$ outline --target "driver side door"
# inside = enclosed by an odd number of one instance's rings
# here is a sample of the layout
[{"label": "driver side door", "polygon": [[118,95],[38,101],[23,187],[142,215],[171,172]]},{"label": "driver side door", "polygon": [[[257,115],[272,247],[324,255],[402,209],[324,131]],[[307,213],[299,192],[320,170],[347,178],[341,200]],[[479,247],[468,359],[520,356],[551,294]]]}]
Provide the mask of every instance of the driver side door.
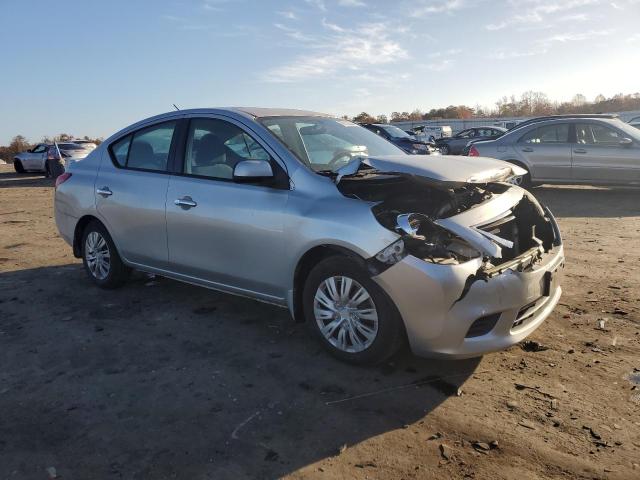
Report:
[{"label": "driver side door", "polygon": [[[287,241],[283,233],[285,210],[289,196],[288,178],[265,144],[251,134],[240,124],[228,119],[209,117],[195,117],[190,119],[177,167],[179,171],[170,177],[167,193],[166,214],[169,263],[170,270],[187,281],[193,281],[215,288],[258,297],[268,301],[282,302],[286,294],[282,289],[286,273],[282,268]],[[237,183],[233,178],[233,169],[238,162],[247,159],[269,160],[275,175],[274,181],[250,183]]]},{"label": "driver side door", "polygon": [[47,146],[44,144],[39,144],[30,152],[25,156],[25,160],[23,163],[24,169],[35,170],[40,170],[44,168],[44,161],[47,150]]}]

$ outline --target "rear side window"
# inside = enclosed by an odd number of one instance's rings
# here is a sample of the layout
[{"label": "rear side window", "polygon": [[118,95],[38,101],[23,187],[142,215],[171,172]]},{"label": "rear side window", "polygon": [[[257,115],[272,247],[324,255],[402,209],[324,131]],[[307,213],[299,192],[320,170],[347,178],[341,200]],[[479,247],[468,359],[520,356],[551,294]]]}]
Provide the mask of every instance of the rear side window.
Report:
[{"label": "rear side window", "polygon": [[600,124],[576,124],[576,140],[578,144],[619,145],[622,135],[614,129]]},{"label": "rear side window", "polygon": [[568,143],[569,133],[569,124],[559,124],[557,125],[548,125],[539,127],[525,134],[520,140],[521,143],[533,144]]},{"label": "rear side window", "polygon": [[149,127],[138,131],[133,134],[123,138],[111,145],[111,152],[115,162],[120,166],[128,168],[156,171],[166,171],[176,125],[176,121],[171,121]]},{"label": "rear side window", "polygon": [[123,167],[125,166],[131,140],[131,134],[130,136],[125,137],[112,145],[111,148],[112,156],[114,160],[119,166]]}]

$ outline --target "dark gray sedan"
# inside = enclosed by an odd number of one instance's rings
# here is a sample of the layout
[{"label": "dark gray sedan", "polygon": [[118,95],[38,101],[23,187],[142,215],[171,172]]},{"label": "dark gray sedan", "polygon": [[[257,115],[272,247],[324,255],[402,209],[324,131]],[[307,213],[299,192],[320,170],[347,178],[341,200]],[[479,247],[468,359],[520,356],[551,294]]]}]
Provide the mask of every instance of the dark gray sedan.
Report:
[{"label": "dark gray sedan", "polygon": [[479,127],[475,127],[463,130],[452,137],[436,139],[435,143],[440,150],[445,155],[460,155],[469,142],[481,140],[491,140],[499,137],[507,131],[505,128],[493,126],[483,126]]}]

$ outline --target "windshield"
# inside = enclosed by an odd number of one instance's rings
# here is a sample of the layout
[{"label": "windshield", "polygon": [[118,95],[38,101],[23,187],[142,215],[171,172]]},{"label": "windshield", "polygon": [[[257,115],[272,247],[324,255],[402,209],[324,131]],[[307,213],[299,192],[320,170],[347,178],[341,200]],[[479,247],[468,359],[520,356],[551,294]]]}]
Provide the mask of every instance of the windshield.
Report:
[{"label": "windshield", "polygon": [[640,141],[640,130],[634,126],[617,119],[613,122],[615,126],[621,129],[626,134],[631,138],[636,141]]},{"label": "windshield", "polygon": [[384,125],[386,126],[379,126],[384,130],[388,133],[388,134],[394,138],[407,138],[411,139],[412,137],[406,132],[399,128],[395,126],[390,126]]},{"label": "windshield", "polygon": [[357,157],[392,155],[405,154],[402,150],[370,131],[354,123],[345,120],[323,117],[311,117],[295,116],[293,117],[265,117],[258,120],[303,163],[315,171],[335,171]]}]

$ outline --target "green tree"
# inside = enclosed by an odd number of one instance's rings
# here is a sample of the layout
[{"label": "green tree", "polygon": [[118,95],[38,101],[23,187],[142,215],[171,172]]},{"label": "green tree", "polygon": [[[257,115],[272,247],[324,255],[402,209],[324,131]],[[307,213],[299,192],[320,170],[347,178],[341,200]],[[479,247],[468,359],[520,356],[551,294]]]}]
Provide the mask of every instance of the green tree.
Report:
[{"label": "green tree", "polygon": [[359,123],[375,123],[376,119],[372,116],[365,112],[361,112],[360,114],[354,117],[353,117],[352,121]]}]

